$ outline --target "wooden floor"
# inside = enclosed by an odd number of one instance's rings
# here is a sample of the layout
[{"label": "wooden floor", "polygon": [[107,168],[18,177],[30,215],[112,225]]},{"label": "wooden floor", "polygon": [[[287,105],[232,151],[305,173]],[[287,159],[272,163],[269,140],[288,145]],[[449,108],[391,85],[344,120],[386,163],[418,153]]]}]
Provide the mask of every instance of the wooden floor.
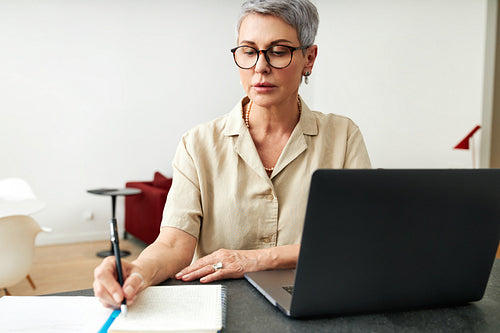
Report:
[{"label": "wooden floor", "polygon": [[[96,257],[96,252],[110,249],[110,243],[108,239],[107,241],[99,241],[82,243],[41,246],[35,248],[34,262],[30,272],[30,276],[36,286],[35,291],[26,278],[16,285],[7,289],[14,296],[39,295],[92,288],[93,276],[93,270],[102,260],[102,258]],[[135,259],[145,246],[144,243],[134,240],[120,240],[120,249],[131,251],[131,255],[124,259]],[[0,292],[0,297],[5,295],[3,288]]]}]

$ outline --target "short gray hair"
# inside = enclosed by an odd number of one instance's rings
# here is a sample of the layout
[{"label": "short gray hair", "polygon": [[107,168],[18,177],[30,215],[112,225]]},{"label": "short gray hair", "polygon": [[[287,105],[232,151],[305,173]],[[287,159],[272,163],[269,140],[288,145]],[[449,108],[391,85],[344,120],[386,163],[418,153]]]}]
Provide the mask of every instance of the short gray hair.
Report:
[{"label": "short gray hair", "polygon": [[239,19],[237,25],[237,36],[239,36],[239,32],[242,21],[247,15],[252,14],[272,15],[280,18],[293,27],[297,32],[298,38],[301,46],[313,46],[317,32],[319,23],[319,15],[316,7],[308,0],[246,0],[242,5]]}]

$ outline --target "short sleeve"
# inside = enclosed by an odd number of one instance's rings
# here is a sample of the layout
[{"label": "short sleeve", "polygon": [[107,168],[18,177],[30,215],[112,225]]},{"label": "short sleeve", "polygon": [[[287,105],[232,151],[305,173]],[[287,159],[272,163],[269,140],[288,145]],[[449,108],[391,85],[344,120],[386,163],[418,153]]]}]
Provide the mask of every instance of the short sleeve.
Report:
[{"label": "short sleeve", "polygon": [[203,216],[199,183],[196,167],[192,157],[188,151],[188,141],[189,137],[185,135],[179,144],[172,164],[173,168],[173,177],[172,186],[169,192],[163,213],[161,227],[169,226],[180,229],[192,235],[197,238],[199,237],[200,229]]},{"label": "short sleeve", "polygon": [[371,164],[364,140],[361,132],[357,126],[353,122],[347,142],[345,161],[344,168],[349,169],[368,169],[372,168]]}]

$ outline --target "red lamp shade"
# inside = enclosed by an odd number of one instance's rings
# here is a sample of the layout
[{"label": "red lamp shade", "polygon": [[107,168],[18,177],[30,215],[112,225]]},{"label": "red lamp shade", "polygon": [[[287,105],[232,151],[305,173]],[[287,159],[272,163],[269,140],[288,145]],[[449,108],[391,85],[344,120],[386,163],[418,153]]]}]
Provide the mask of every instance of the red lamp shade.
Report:
[{"label": "red lamp shade", "polygon": [[471,132],[454,147],[454,149],[463,149],[467,150],[469,149],[469,145],[470,139],[481,127],[480,125],[477,125]]}]

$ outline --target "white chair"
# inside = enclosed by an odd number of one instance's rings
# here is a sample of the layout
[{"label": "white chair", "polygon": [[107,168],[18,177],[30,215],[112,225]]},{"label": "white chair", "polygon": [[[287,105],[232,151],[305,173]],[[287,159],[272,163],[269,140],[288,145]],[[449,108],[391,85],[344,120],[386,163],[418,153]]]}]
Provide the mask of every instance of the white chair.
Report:
[{"label": "white chair", "polygon": [[[22,272],[24,266],[24,275],[16,283],[20,281],[22,278],[26,277],[33,288],[36,288],[28,273],[32,263],[34,240],[37,234],[41,231],[51,232],[50,228],[40,228],[35,221],[27,216],[37,213],[45,207],[45,203],[37,199],[33,191],[29,185],[24,179],[18,178],[5,178],[0,181],[0,218],[7,217],[13,217],[12,221],[19,220],[24,225],[24,229],[15,231],[18,234],[25,235],[31,244],[31,250],[25,250],[22,256],[18,257],[25,261],[21,264],[17,264],[11,260],[7,259],[0,260],[0,288],[4,288],[7,294],[9,293],[4,286],[7,286],[7,281],[14,279],[13,271]],[[3,254],[6,250],[6,243],[2,238],[10,237],[8,232],[15,229],[3,230],[3,228],[7,228],[7,223],[2,223],[6,226],[0,226],[0,251],[5,251],[0,253],[0,258],[5,258]],[[26,224],[27,218],[32,220],[33,223]],[[17,266],[14,270],[5,263],[9,262],[12,267]],[[27,259],[26,251],[30,252],[29,260]],[[28,249],[27,245],[23,243],[24,249]],[[4,280],[4,276],[9,276],[10,278]],[[14,285],[15,283],[9,282],[10,286]]]},{"label": "white chair", "polygon": [[0,218],[0,289],[4,289],[6,295],[10,295],[7,288],[15,285],[23,279],[27,278],[33,288],[36,288],[28,274],[32,265],[34,252],[35,238],[39,232],[44,231],[32,217],[25,215],[15,215]]},{"label": "white chair", "polygon": [[12,215],[31,215],[41,210],[45,207],[45,203],[37,199],[29,184],[25,180],[18,178],[8,178],[0,180],[0,217]]}]

